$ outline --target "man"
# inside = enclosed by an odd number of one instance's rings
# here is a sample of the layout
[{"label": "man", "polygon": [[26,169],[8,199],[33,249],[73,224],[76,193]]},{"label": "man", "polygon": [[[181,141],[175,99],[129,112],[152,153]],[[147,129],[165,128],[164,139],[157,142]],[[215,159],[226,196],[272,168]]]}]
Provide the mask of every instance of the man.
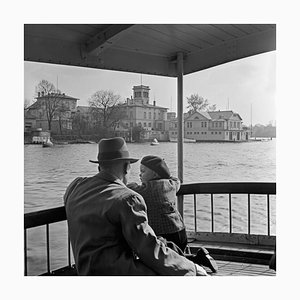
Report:
[{"label": "man", "polygon": [[204,269],[174,251],[158,238],[148,223],[146,207],[143,197],[126,186],[130,165],[139,159],[130,158],[125,141],[121,138],[113,138],[109,139],[102,139],[99,143],[98,161],[90,161],[99,164],[99,173],[92,177],[81,177],[74,180],[67,189],[64,198],[71,242],[78,274],[83,275],[208,275]]}]

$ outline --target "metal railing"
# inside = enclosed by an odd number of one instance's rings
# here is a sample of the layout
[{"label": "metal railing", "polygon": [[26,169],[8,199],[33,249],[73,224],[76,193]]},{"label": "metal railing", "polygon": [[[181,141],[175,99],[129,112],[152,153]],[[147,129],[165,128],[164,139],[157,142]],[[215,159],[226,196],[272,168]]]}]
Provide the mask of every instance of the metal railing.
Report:
[{"label": "metal railing", "polygon": [[[271,237],[271,224],[270,201],[270,195],[276,195],[276,183],[256,182],[243,182],[225,183],[205,183],[183,184],[177,194],[179,196],[193,195],[193,200],[194,234],[197,235],[197,195],[210,195],[210,209],[211,231],[212,235],[215,231],[214,226],[215,225],[214,214],[214,196],[218,194],[228,194],[228,211],[229,215],[228,220],[229,234],[233,234],[232,197],[233,194],[247,194],[247,234],[251,235],[251,195],[266,195],[266,207],[267,229],[267,237]],[[178,197],[178,201],[184,201],[184,197]],[[178,207],[184,207],[183,203],[178,203]],[[183,211],[180,211],[180,212],[183,217]]]},{"label": "metal railing", "polygon": [[[183,184],[177,194],[182,201],[185,195],[194,195],[194,212],[195,234],[197,233],[197,211],[196,194],[210,194],[211,212],[211,231],[214,235],[214,195],[219,194],[228,194],[229,206],[229,233],[232,233],[232,211],[231,194],[248,194],[248,199],[247,203],[248,209],[248,235],[250,235],[250,230],[251,220],[250,216],[251,200],[250,194],[262,194],[267,196],[267,216],[268,214],[267,228],[268,236],[270,236],[270,202],[269,195],[276,195],[276,183],[262,183],[241,182],[237,183],[205,183]],[[25,277],[27,274],[27,231],[28,229],[40,226],[45,226],[47,257],[47,275],[52,273],[50,266],[50,242],[49,238],[50,232],[50,224],[67,220],[66,219],[66,214],[64,206],[55,208],[34,212],[24,214],[24,269]],[[71,267],[71,251],[69,235],[68,236],[68,267]],[[183,207],[183,203],[179,203],[179,207]]]},{"label": "metal railing", "polygon": [[[24,271],[25,277],[27,274],[27,231],[28,229],[40,226],[45,226],[46,243],[47,263],[47,274],[51,274],[50,263],[50,242],[49,238],[50,234],[49,225],[57,222],[66,221],[66,214],[64,206],[61,207],[28,213],[27,212],[24,216]],[[71,267],[71,251],[69,233],[68,236],[68,267]]]}]

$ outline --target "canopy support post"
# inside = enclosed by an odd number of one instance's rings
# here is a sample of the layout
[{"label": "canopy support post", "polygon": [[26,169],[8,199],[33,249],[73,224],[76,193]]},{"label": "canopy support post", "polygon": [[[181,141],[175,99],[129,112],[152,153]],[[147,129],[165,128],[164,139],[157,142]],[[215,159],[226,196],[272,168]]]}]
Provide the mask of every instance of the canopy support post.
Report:
[{"label": "canopy support post", "polygon": [[[177,118],[178,122],[177,127],[178,131],[177,138],[177,151],[178,171],[178,177],[182,184],[183,180],[183,137],[184,133],[183,122],[183,53],[179,52],[181,53],[177,53]],[[182,216],[183,218],[183,196],[178,196],[177,201],[177,206],[178,210]]]}]

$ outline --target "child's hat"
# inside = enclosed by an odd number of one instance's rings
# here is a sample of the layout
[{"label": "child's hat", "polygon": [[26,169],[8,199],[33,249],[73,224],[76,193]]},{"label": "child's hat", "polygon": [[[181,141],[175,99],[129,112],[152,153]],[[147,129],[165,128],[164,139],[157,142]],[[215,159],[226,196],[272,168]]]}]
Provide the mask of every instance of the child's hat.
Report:
[{"label": "child's hat", "polygon": [[161,178],[162,179],[166,179],[170,178],[170,172],[168,167],[163,159],[157,156],[156,156],[148,155],[150,156],[146,156],[141,160],[141,164],[156,172]]}]

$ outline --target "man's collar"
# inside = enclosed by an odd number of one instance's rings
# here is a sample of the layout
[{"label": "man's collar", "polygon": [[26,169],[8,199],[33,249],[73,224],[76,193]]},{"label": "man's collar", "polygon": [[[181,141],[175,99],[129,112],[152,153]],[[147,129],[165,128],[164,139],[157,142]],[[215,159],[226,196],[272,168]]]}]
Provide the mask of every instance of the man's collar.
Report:
[{"label": "man's collar", "polygon": [[123,182],[122,180],[121,180],[116,176],[104,170],[101,170],[96,176],[100,177],[100,178],[105,180],[107,181],[114,182],[120,184],[124,186],[126,186]]}]

